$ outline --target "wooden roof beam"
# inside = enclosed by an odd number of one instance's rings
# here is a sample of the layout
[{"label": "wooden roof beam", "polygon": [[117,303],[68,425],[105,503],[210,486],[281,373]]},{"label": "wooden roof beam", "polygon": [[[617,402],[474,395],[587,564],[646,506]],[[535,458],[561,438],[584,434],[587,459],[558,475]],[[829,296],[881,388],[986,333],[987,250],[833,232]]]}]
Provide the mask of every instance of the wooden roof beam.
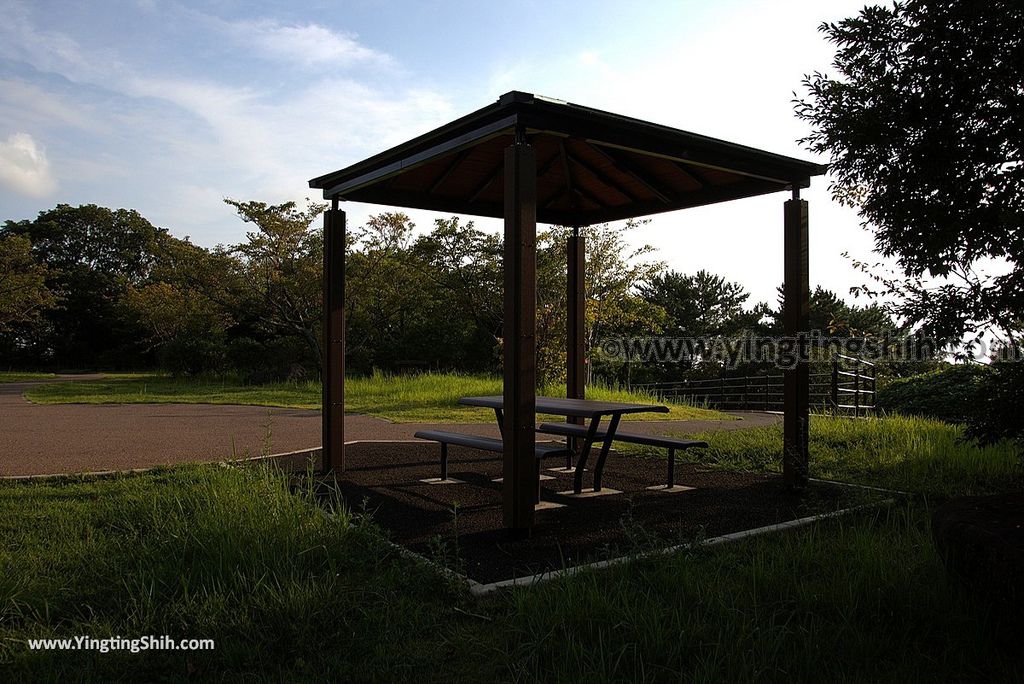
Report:
[{"label": "wooden roof beam", "polygon": [[429,187],[427,194],[433,195],[436,191],[451,175],[456,169],[470,154],[474,148],[467,148],[456,154],[454,159]]},{"label": "wooden roof beam", "polygon": [[605,149],[599,147],[588,142],[587,146],[597,154],[611,163],[615,168],[631,177],[649,191],[663,204],[672,204],[669,196],[646,179],[629,164],[617,156]]},{"label": "wooden roof beam", "polygon": [[708,180],[698,171],[691,165],[678,161],[673,162],[675,167],[691,180],[696,183],[703,189],[709,186]]},{"label": "wooden roof beam", "polygon": [[584,160],[574,155],[570,154],[568,159],[573,163],[578,165],[605,185],[626,197],[633,202],[639,202],[640,198],[605,173],[589,164]]}]

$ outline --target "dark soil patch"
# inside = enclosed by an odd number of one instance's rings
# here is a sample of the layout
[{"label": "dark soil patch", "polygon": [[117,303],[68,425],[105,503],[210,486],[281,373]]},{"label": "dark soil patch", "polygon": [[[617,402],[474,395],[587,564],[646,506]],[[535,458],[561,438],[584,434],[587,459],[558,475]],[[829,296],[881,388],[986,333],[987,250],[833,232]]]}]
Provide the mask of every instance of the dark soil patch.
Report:
[{"label": "dark soil patch", "polygon": [[[864,495],[836,485],[816,483],[800,494],[787,490],[779,476],[718,471],[687,465],[677,465],[675,482],[695,489],[677,493],[650,491],[647,487],[664,483],[666,460],[612,453],[605,469],[603,486],[623,493],[589,498],[575,498],[557,493],[572,488],[572,476],[543,470],[555,479],[542,481],[541,501],[559,503],[564,507],[536,511],[534,528],[529,538],[515,539],[502,528],[501,484],[492,480],[502,474],[498,455],[454,447],[450,451],[449,476],[462,484],[425,484],[421,480],[439,476],[437,445],[423,443],[361,443],[348,446],[346,477],[336,484],[351,509],[366,511],[398,543],[484,583],[553,570],[672,544],[760,527],[863,503]],[[544,467],[558,467],[561,462],[549,462]]]}]

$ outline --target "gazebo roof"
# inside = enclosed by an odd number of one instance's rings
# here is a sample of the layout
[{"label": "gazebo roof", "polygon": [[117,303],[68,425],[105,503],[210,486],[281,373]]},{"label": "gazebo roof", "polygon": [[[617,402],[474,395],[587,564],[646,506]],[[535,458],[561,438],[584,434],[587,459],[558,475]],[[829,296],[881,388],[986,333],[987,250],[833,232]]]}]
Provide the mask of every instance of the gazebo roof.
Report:
[{"label": "gazebo roof", "polygon": [[537,220],[542,223],[580,226],[732,200],[810,185],[810,177],[825,173],[825,166],[624,116],[513,90],[500,97],[497,102],[356,164],[311,180],[310,188],[322,189],[325,198],[502,218],[504,214],[504,149],[514,142],[517,127],[537,152]]}]

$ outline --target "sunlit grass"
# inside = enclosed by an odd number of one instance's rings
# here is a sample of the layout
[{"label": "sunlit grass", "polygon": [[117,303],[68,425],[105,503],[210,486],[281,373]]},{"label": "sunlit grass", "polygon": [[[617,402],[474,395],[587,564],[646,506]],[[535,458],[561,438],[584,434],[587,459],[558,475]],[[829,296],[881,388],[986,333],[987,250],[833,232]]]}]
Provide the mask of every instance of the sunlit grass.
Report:
[{"label": "sunlit grass", "polygon": [[[1014,445],[1008,442],[982,447],[963,439],[963,428],[919,417],[892,416],[864,419],[812,415],[810,425],[810,466],[811,476],[936,495],[950,495],[999,491],[1020,486],[1023,479],[1021,457]],[[698,436],[710,443],[709,449],[688,449],[685,457],[706,465],[753,472],[776,472],[781,471],[782,425],[775,425],[744,430],[708,433]]]},{"label": "sunlit grass", "polygon": [[31,372],[9,371],[0,371],[0,383],[5,383],[20,382],[46,379],[55,377],[55,373]]},{"label": "sunlit grass", "polygon": [[[253,405],[313,409],[320,409],[321,389],[319,382],[289,382],[266,384],[247,384],[233,377],[213,378],[178,378],[155,374],[111,377],[96,381],[79,381],[41,385],[25,391],[25,398],[43,404],[74,403],[196,403]],[[346,378],[346,411],[371,415],[399,422],[489,422],[495,419],[491,410],[458,406],[459,397],[502,394],[502,381],[498,376],[428,373],[413,375],[394,375],[380,373],[370,376]],[[728,420],[732,417],[715,411],[680,403],[671,403],[668,414],[640,414],[626,418],[634,420]],[[594,385],[586,390],[590,399],[659,404],[666,403],[648,394]],[[565,386],[546,387],[543,393],[548,396],[565,396]]]}]

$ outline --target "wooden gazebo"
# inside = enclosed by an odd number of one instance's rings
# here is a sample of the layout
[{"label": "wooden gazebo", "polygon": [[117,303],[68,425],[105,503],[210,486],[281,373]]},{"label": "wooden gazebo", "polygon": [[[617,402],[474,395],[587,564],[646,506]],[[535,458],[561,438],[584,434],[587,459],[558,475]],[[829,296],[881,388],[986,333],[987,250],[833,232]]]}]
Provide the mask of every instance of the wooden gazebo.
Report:
[{"label": "wooden gazebo", "polygon": [[[796,338],[808,328],[808,207],[798,192],[826,170],[824,166],[636,119],[513,90],[500,97],[497,102],[361,162],[309,181],[332,203],[324,222],[324,314],[323,469],[340,473],[345,467],[344,432],[345,321],[344,316],[345,213],[338,208],[341,201],[354,201],[463,214],[504,218],[504,523],[509,529],[528,530],[533,524],[537,472],[535,468],[535,242],[537,222],[575,227],[785,191],[793,196],[784,203],[784,325],[786,337]],[[785,372],[783,461],[785,483],[801,488],[807,480],[808,370],[805,363]],[[570,398],[584,398],[584,239],[577,230],[568,238],[567,391]]]}]

